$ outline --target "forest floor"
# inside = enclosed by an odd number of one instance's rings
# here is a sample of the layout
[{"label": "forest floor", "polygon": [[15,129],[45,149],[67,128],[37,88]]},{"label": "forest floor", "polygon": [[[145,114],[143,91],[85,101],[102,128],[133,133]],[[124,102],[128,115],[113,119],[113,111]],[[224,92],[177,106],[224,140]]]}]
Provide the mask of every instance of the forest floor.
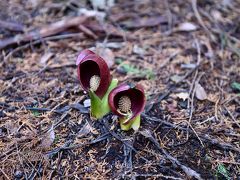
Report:
[{"label": "forest floor", "polygon": [[[184,0],[174,1],[170,0],[116,1],[100,1],[110,3],[101,7],[99,1],[75,0],[66,1],[48,0],[1,0],[0,5],[0,146],[0,179],[124,179],[138,178],[147,179],[240,179],[240,2],[231,0]],[[131,131],[125,132],[120,130],[118,121],[112,113],[97,121],[90,119],[88,107],[83,105],[90,99],[80,86],[77,76],[76,59],[80,51],[88,47],[106,59],[113,76],[118,78],[120,82],[127,81],[143,84],[147,99],[145,110],[141,117],[141,127],[137,132]]]}]

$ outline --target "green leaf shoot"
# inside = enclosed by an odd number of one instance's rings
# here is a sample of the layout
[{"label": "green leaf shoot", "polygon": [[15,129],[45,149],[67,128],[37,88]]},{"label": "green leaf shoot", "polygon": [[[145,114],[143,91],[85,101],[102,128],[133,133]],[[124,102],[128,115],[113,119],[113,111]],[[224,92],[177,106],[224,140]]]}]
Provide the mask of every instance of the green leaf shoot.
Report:
[{"label": "green leaf shoot", "polygon": [[137,131],[139,129],[140,125],[140,120],[141,122],[140,117],[140,115],[139,115],[136,117],[127,124],[125,125],[122,123],[126,120],[123,118],[121,118],[120,121],[120,126],[122,130],[127,131],[131,129],[131,128],[135,131]]},{"label": "green leaf shoot", "polygon": [[103,117],[105,115],[110,112],[110,108],[108,102],[108,98],[109,94],[113,88],[114,89],[117,86],[118,82],[118,80],[116,79],[112,79],[111,83],[106,93],[101,100],[94,92],[90,91],[89,94],[91,101],[91,117],[94,119],[99,119]]}]

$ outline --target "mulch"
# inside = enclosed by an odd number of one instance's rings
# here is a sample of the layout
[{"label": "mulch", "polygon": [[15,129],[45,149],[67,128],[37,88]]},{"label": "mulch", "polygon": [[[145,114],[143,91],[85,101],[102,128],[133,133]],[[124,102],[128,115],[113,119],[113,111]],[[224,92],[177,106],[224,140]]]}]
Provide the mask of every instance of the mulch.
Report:
[{"label": "mulch", "polygon": [[[34,1],[2,0],[0,4],[1,9],[0,14],[0,117],[0,179],[126,179],[240,179],[240,32],[240,3],[236,1],[227,1],[207,0],[196,2],[196,0],[180,1],[165,0],[160,2],[155,0],[133,1],[120,0],[104,8],[94,7],[91,1],[45,1]],[[117,117],[111,113],[96,121],[90,118],[89,108],[84,106],[84,101],[90,98],[79,85],[75,61],[80,51],[89,47],[102,56],[108,62],[112,75],[122,82],[126,81],[143,84],[148,102],[141,116],[141,128],[137,131],[121,131]]]}]

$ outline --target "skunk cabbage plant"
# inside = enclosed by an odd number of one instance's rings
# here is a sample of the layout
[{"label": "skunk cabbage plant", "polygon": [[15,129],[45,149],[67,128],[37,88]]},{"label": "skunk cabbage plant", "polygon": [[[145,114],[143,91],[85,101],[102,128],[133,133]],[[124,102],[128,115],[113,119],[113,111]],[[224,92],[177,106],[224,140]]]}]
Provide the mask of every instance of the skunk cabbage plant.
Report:
[{"label": "skunk cabbage plant", "polygon": [[99,56],[93,52],[89,50],[83,50],[79,55],[76,62],[78,74],[78,78],[83,89],[88,92],[91,100],[91,116],[96,119],[102,118],[105,115],[110,112],[110,108],[108,104],[108,96],[111,90],[116,87],[118,83],[116,79],[112,79],[110,73],[109,69],[105,61]]},{"label": "skunk cabbage plant", "polygon": [[111,91],[108,99],[110,107],[113,112],[119,116],[120,124],[122,130],[128,130],[132,128],[132,129],[137,130],[140,126],[140,115],[142,111],[143,111],[145,106],[146,100],[143,88],[140,84],[135,85],[131,83],[123,83]]}]

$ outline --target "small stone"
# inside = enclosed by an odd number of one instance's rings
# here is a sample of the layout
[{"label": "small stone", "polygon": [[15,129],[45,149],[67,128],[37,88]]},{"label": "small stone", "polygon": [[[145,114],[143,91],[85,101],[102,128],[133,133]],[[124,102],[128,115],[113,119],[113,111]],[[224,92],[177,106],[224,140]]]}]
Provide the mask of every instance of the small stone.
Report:
[{"label": "small stone", "polygon": [[19,170],[18,169],[15,173],[15,178],[19,179],[23,177],[23,172]]},{"label": "small stone", "polygon": [[84,107],[90,107],[91,106],[91,102],[90,99],[86,99],[83,103]]}]

